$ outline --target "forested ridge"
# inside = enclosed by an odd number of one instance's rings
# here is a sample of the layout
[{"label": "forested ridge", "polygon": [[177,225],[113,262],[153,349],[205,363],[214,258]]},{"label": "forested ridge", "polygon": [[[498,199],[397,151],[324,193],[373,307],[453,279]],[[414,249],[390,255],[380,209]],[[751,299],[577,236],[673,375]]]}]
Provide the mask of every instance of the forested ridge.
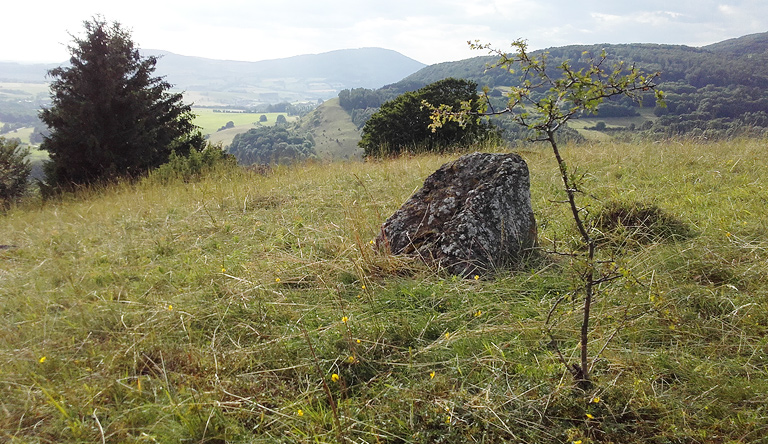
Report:
[{"label": "forested ridge", "polygon": [[[739,134],[768,134],[768,73],[763,69],[768,63],[768,32],[741,37],[702,47],[693,47],[681,45],[633,44],[575,45],[547,49],[549,65],[556,66],[568,59],[576,69],[581,68],[585,58],[598,57],[604,49],[608,57],[607,63],[623,62],[626,66],[633,65],[645,72],[660,72],[659,88],[666,93],[666,108],[658,107],[653,110],[659,119],[633,129],[663,136],[679,135],[709,137],[733,136]],[[405,91],[412,91],[430,83],[449,77],[473,80],[481,87],[489,86],[491,99],[499,104],[503,103],[502,88],[517,85],[520,81],[518,73],[511,74],[506,70],[489,68],[498,58],[490,55],[428,66],[396,83],[374,91],[359,89],[342,91],[339,97],[358,125],[362,126],[376,98],[382,103]],[[650,96],[639,105],[625,98],[605,103],[601,109],[599,117],[619,117],[636,115],[639,106],[656,107],[655,100]]]}]

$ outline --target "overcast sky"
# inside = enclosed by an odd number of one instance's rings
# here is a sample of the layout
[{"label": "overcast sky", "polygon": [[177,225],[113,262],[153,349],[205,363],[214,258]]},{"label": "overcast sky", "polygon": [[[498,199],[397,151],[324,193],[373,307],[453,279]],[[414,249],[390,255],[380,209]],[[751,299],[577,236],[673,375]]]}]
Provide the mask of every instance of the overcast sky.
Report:
[{"label": "overcast sky", "polygon": [[2,7],[3,20],[0,30],[0,60],[60,62],[70,57],[66,47],[71,41],[70,34],[82,35],[82,22],[99,13],[109,21],[118,21],[133,32],[133,39],[141,48],[165,50],[179,54],[221,59],[255,61],[350,48],[381,47],[394,50],[426,64],[463,59],[484,54],[468,49],[467,41],[477,39],[501,48],[518,38],[526,39],[532,49],[573,44],[611,43],[663,43],[699,46],[749,34],[768,31],[768,0],[487,0],[311,0],[236,0],[224,1],[132,0],[128,1],[90,0],[41,0],[30,3],[11,0]]}]

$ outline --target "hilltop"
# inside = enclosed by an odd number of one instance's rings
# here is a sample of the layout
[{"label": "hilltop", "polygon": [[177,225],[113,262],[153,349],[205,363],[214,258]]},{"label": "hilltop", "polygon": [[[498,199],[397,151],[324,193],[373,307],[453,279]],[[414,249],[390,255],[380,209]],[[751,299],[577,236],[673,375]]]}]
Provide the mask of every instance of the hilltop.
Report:
[{"label": "hilltop", "polygon": [[[457,155],[418,155],[372,162],[316,163],[274,168],[266,175],[230,166],[193,180],[143,181],[82,190],[59,199],[33,202],[0,215],[0,442],[285,442],[308,443],[326,442],[645,443],[763,442],[768,430],[764,396],[768,389],[768,279],[768,227],[764,216],[767,154],[763,141],[732,140],[725,143],[601,143],[565,147],[563,153],[582,175],[591,215],[605,214],[605,209],[654,205],[667,216],[603,229],[600,263],[621,268],[621,280],[603,283],[594,305],[590,348],[595,386],[587,392],[577,389],[555,351],[559,348],[570,362],[578,352],[578,296],[568,255],[550,255],[525,267],[471,279],[457,279],[408,259],[376,252],[370,245],[380,226],[434,170]],[[531,172],[532,199],[542,250],[568,252],[577,233],[558,192],[558,167],[545,150],[522,150]],[[678,226],[688,227],[684,235],[664,235]]]}]

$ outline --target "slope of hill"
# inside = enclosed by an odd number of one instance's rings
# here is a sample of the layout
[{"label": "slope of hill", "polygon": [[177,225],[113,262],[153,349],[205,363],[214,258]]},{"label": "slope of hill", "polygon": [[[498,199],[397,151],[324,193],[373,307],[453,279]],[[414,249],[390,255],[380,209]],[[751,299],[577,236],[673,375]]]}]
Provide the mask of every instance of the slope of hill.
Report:
[{"label": "slope of hill", "polygon": [[764,33],[760,33],[743,36],[738,38],[730,39],[703,47],[703,49],[713,52],[723,52],[737,55],[764,54],[768,49],[768,32]]},{"label": "slope of hill", "polygon": [[[275,443],[609,443],[764,443],[768,432],[765,395],[768,391],[768,231],[765,215],[768,154],[764,142],[592,144],[564,151],[572,165],[589,174],[583,197],[596,216],[616,198],[626,205],[656,202],[669,218],[632,219],[601,232],[600,269],[622,275],[602,283],[594,303],[589,345],[595,387],[587,392],[577,388],[561,359],[573,362],[579,353],[579,288],[572,279],[583,271],[570,255],[550,255],[519,270],[492,274],[479,279],[456,279],[412,261],[378,252],[368,244],[384,221],[441,165],[457,156],[422,155],[330,166],[322,162],[274,169],[266,176],[231,167],[193,181],[133,182],[84,189],[60,199],[38,200],[0,215],[0,440],[11,443]],[[578,233],[558,195],[558,169],[549,152],[522,151],[531,173],[531,201],[537,214],[542,252],[579,247],[566,242]],[[667,237],[679,223],[694,229],[688,236]]]},{"label": "slope of hill", "polygon": [[46,77],[48,70],[52,69],[60,65],[58,64],[41,64],[35,63],[31,64],[27,63],[8,62],[0,62],[0,82],[7,83],[19,82],[24,83],[42,83],[46,81]]},{"label": "slope of hill", "polygon": [[349,115],[339,104],[339,98],[327,101],[307,115],[301,118],[300,129],[301,133],[310,133],[315,142],[315,150],[320,158],[328,160],[349,160],[362,158],[362,150],[356,145],[360,139],[360,134]]},{"label": "slope of hill", "polygon": [[[768,73],[763,69],[768,63],[768,32],[741,37],[699,48],[680,45],[636,44],[574,45],[547,49],[549,65],[554,67],[567,59],[577,69],[587,66],[581,61],[584,53],[597,56],[605,49],[609,63],[623,61],[627,66],[634,65],[645,73],[660,72],[659,88],[667,94],[667,107],[654,109],[654,119],[647,119],[648,112],[637,112],[638,105],[625,98],[619,98],[601,111],[598,117],[607,119],[641,114],[627,131],[646,131],[655,137],[679,136],[713,138],[745,134],[762,136],[768,134]],[[409,91],[448,77],[466,78],[476,81],[479,85],[497,89],[496,93],[499,97],[504,87],[518,85],[519,74],[513,74],[501,69],[488,69],[488,64],[498,60],[493,55],[473,58],[428,66],[386,88],[399,91]],[[643,101],[643,106],[654,107],[654,101],[651,93]]]}]

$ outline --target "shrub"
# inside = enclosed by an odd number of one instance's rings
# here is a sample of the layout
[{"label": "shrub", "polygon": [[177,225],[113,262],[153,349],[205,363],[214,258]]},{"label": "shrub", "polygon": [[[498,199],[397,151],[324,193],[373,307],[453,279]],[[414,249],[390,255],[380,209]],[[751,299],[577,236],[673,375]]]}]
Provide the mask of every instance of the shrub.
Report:
[{"label": "shrub", "polygon": [[221,166],[230,165],[235,165],[236,161],[233,156],[225,153],[220,146],[209,145],[202,150],[191,149],[188,155],[180,155],[172,151],[168,162],[151,171],[148,177],[150,181],[156,181],[160,183],[168,183],[175,180],[180,180],[187,182],[198,180],[207,173]]},{"label": "shrub", "polygon": [[28,148],[20,148],[20,143],[16,140],[10,140],[0,137],[0,205],[6,207],[26,193],[28,186],[28,180],[31,170],[31,165],[28,159],[29,152]]},{"label": "shrub", "polygon": [[641,245],[668,239],[672,240],[689,238],[693,236],[693,230],[687,224],[655,205],[635,202],[623,202],[613,201],[608,203],[600,210],[595,219],[595,227],[601,231],[605,240],[613,237],[613,241],[625,245],[629,242]]},{"label": "shrub", "polygon": [[435,129],[430,128],[431,121],[431,108],[424,103],[434,106],[459,111],[462,102],[466,102],[469,110],[477,111],[479,99],[476,83],[472,81],[449,78],[428,85],[414,92],[407,92],[383,104],[379,110],[370,116],[363,127],[362,138],[358,145],[363,148],[366,157],[382,157],[388,155],[395,155],[407,151],[440,151],[481,142],[496,135],[494,128],[486,119],[474,118],[461,122],[447,122]]}]

